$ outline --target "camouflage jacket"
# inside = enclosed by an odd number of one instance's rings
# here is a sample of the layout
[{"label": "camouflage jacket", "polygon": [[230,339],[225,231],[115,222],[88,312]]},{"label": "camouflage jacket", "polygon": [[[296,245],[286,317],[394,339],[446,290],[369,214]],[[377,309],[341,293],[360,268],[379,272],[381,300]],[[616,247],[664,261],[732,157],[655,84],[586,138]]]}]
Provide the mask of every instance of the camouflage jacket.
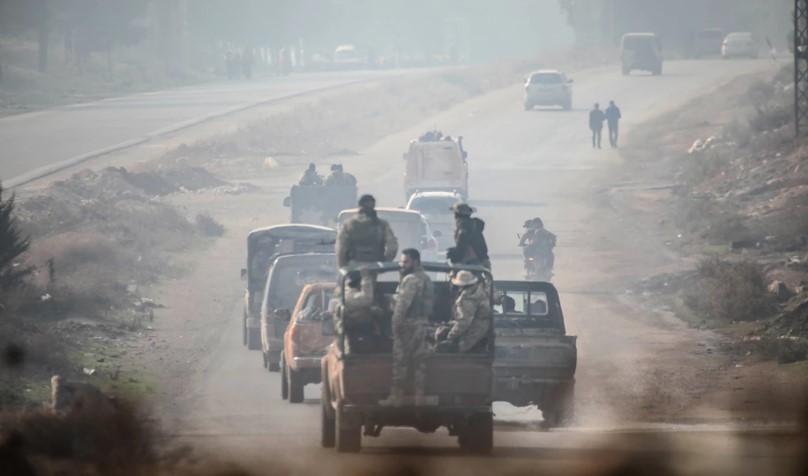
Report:
[{"label": "camouflage jacket", "polygon": [[369,326],[373,320],[374,288],[374,280],[371,278],[362,278],[359,290],[347,287],[345,293],[345,305],[340,304],[338,314],[339,318],[337,327],[339,331],[349,330],[353,328]]},{"label": "camouflage jacket", "polygon": [[403,277],[397,289],[393,317],[393,329],[399,328],[408,324],[422,322],[426,322],[431,315],[434,295],[434,287],[431,280],[422,267],[419,267],[411,273]]},{"label": "camouflage jacket", "polygon": [[457,342],[459,352],[468,352],[488,335],[491,323],[492,315],[489,296],[484,283],[478,283],[462,290],[455,303],[455,317],[446,340]]},{"label": "camouflage jacket", "polygon": [[353,218],[342,225],[339,230],[336,242],[336,253],[338,267],[345,267],[350,261],[361,262],[367,262],[390,261],[394,259],[398,251],[398,242],[389,224],[384,220],[376,217],[372,218],[362,213],[357,213]]}]

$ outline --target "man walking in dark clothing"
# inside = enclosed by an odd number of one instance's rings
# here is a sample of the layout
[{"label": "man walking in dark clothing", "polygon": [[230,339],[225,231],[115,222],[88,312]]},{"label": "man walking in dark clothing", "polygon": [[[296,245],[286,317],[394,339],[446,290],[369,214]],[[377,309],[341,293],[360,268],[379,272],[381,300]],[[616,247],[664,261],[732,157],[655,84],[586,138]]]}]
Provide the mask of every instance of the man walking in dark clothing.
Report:
[{"label": "man walking in dark clothing", "polygon": [[616,148],[618,140],[619,121],[622,116],[619,108],[615,105],[614,101],[611,101],[605,112],[605,116],[607,122],[611,147]]},{"label": "man walking in dark clothing", "polygon": [[589,120],[590,129],[592,130],[592,144],[593,148],[601,148],[601,139],[603,123],[606,119],[604,112],[599,108],[599,104],[595,103],[593,111],[590,111]]}]

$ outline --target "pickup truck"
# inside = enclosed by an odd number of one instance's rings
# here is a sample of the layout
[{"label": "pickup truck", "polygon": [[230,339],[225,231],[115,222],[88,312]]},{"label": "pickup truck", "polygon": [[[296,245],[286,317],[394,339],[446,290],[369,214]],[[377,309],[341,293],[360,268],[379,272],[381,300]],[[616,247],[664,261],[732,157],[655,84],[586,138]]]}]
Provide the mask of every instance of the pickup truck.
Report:
[{"label": "pickup truck", "polygon": [[308,284],[334,280],[337,274],[336,255],[332,253],[289,254],[277,257],[268,271],[260,314],[261,346],[265,368],[272,372],[281,371],[280,360],[284,344],[283,337],[291,319],[292,311],[304,287]]},{"label": "pickup truck", "polygon": [[335,284],[333,280],[329,282],[308,284],[302,290],[284,335],[284,343],[281,358],[281,395],[283,399],[288,399],[290,403],[301,403],[304,398],[304,386],[311,383],[321,383],[321,360],[334,338],[322,333],[322,321],[332,318],[328,307],[334,295]]},{"label": "pickup truck", "polygon": [[500,303],[494,309],[494,322],[496,335],[495,382],[495,400],[508,402],[515,406],[535,405],[541,410],[546,426],[563,426],[571,423],[574,418],[574,391],[577,360],[576,336],[567,336],[565,324],[558,292],[552,284],[544,282],[510,281],[497,281],[495,285]]},{"label": "pickup truck", "polygon": [[[484,349],[478,353],[432,353],[428,359],[426,395],[431,405],[394,407],[382,406],[378,402],[387,397],[391,387],[392,357],[390,353],[362,353],[346,352],[344,347],[345,335],[338,335],[322,360],[321,411],[321,443],[323,447],[335,447],[338,452],[360,452],[362,434],[376,438],[385,426],[410,427],[425,433],[431,433],[442,427],[447,427],[450,436],[457,436],[461,448],[474,453],[489,453],[493,446],[493,415],[492,411],[494,372],[494,330],[492,325]],[[431,322],[436,325],[451,320],[453,296],[456,291],[447,280],[434,280],[435,296]],[[423,268],[430,273],[438,273],[444,277],[451,273],[465,269],[486,277],[486,282],[491,283],[493,279],[488,270],[478,266],[454,266],[446,264],[423,262]],[[397,263],[378,263],[371,266],[371,270],[380,274],[400,271]],[[376,290],[386,296],[394,296],[396,283],[378,280]],[[340,272],[340,285],[344,290],[346,273],[351,269],[342,268]],[[329,321],[324,321],[324,333]]]}]

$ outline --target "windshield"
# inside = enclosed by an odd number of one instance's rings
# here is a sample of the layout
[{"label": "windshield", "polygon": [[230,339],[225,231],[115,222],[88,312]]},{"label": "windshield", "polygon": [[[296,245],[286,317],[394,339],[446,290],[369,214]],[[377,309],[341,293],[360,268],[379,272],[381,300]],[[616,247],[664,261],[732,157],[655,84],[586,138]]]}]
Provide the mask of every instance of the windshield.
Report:
[{"label": "windshield", "polygon": [[751,41],[752,39],[751,34],[749,33],[733,33],[727,36],[727,41]]},{"label": "windshield", "polygon": [[420,212],[425,215],[452,215],[451,207],[456,203],[463,202],[459,197],[422,197],[420,198],[414,198],[409,208]]},{"label": "windshield", "polygon": [[277,265],[272,268],[267,284],[267,304],[273,309],[292,309],[295,305],[303,288],[307,284],[326,281],[335,280],[337,273],[335,259],[331,257],[328,261],[301,263],[296,263],[288,265]]},{"label": "windshield", "polygon": [[421,220],[419,216],[399,214],[391,214],[387,216],[380,214],[380,217],[388,221],[398,241],[398,245],[399,250],[410,248],[421,249],[421,238],[426,235],[425,225]]},{"label": "windshield", "polygon": [[549,312],[548,307],[548,299],[546,293],[535,291],[505,291],[502,295],[502,301],[494,307],[495,313],[509,315],[536,316],[547,316]]},{"label": "windshield", "polygon": [[561,74],[556,73],[535,73],[531,78],[531,84],[559,84],[563,82]]},{"label": "windshield", "polygon": [[330,301],[333,297],[333,290],[321,290],[319,291],[315,291],[309,294],[303,307],[294,318],[299,321],[316,320],[323,320],[323,313],[328,311]]}]

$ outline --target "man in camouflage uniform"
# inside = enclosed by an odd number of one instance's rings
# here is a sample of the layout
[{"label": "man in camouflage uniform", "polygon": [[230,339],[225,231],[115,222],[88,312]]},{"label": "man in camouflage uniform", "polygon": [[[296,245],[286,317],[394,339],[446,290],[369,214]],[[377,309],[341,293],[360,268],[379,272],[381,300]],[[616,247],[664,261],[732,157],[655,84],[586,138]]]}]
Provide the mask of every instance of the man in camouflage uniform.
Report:
[{"label": "man in camouflage uniform", "polygon": [[[373,337],[377,330],[375,318],[381,311],[375,304],[375,297],[374,280],[371,272],[365,268],[359,271],[350,271],[347,280],[347,287],[345,291],[345,305],[339,304],[336,313],[336,327],[338,332],[346,336],[346,352],[353,353],[371,352],[373,348]],[[336,292],[342,292],[339,287]],[[339,298],[338,294],[334,297]]]},{"label": "man in camouflage uniform", "polygon": [[463,353],[473,351],[477,351],[489,335],[492,317],[491,305],[486,283],[482,281],[472,272],[464,270],[457,273],[450,283],[462,290],[455,301],[454,312],[454,320],[450,323],[450,327],[445,327],[436,331],[436,352],[456,352]]},{"label": "man in camouflage uniform", "polygon": [[330,169],[331,171],[330,175],[326,178],[325,185],[328,186],[336,185],[349,186],[356,186],[357,182],[354,175],[344,172],[343,166],[340,164],[332,164]]},{"label": "man in camouflage uniform", "polygon": [[299,181],[299,185],[304,186],[318,186],[323,184],[322,177],[317,173],[315,163],[310,163],[307,169],[302,176]]},{"label": "man in camouflage uniform", "polygon": [[447,256],[452,263],[465,264],[475,264],[484,266],[490,270],[491,268],[487,245],[483,233],[485,224],[482,219],[470,217],[474,211],[467,203],[456,203],[451,208],[455,216],[455,247],[450,248],[447,252]]},{"label": "man in camouflage uniform", "polygon": [[359,201],[359,209],[356,215],[340,227],[336,242],[336,253],[338,267],[373,262],[392,261],[398,250],[397,240],[388,222],[377,217],[375,209],[375,199],[370,195],[363,195]]},{"label": "man in camouflage uniform", "polygon": [[431,313],[434,294],[433,284],[421,265],[420,254],[416,249],[407,249],[402,252],[400,263],[402,277],[398,287],[393,317],[393,352],[392,385],[389,397],[379,403],[384,406],[402,406],[404,402],[404,388],[411,375],[416,405],[426,405],[425,391],[426,387],[426,363],[429,353],[426,336],[429,319]]}]

